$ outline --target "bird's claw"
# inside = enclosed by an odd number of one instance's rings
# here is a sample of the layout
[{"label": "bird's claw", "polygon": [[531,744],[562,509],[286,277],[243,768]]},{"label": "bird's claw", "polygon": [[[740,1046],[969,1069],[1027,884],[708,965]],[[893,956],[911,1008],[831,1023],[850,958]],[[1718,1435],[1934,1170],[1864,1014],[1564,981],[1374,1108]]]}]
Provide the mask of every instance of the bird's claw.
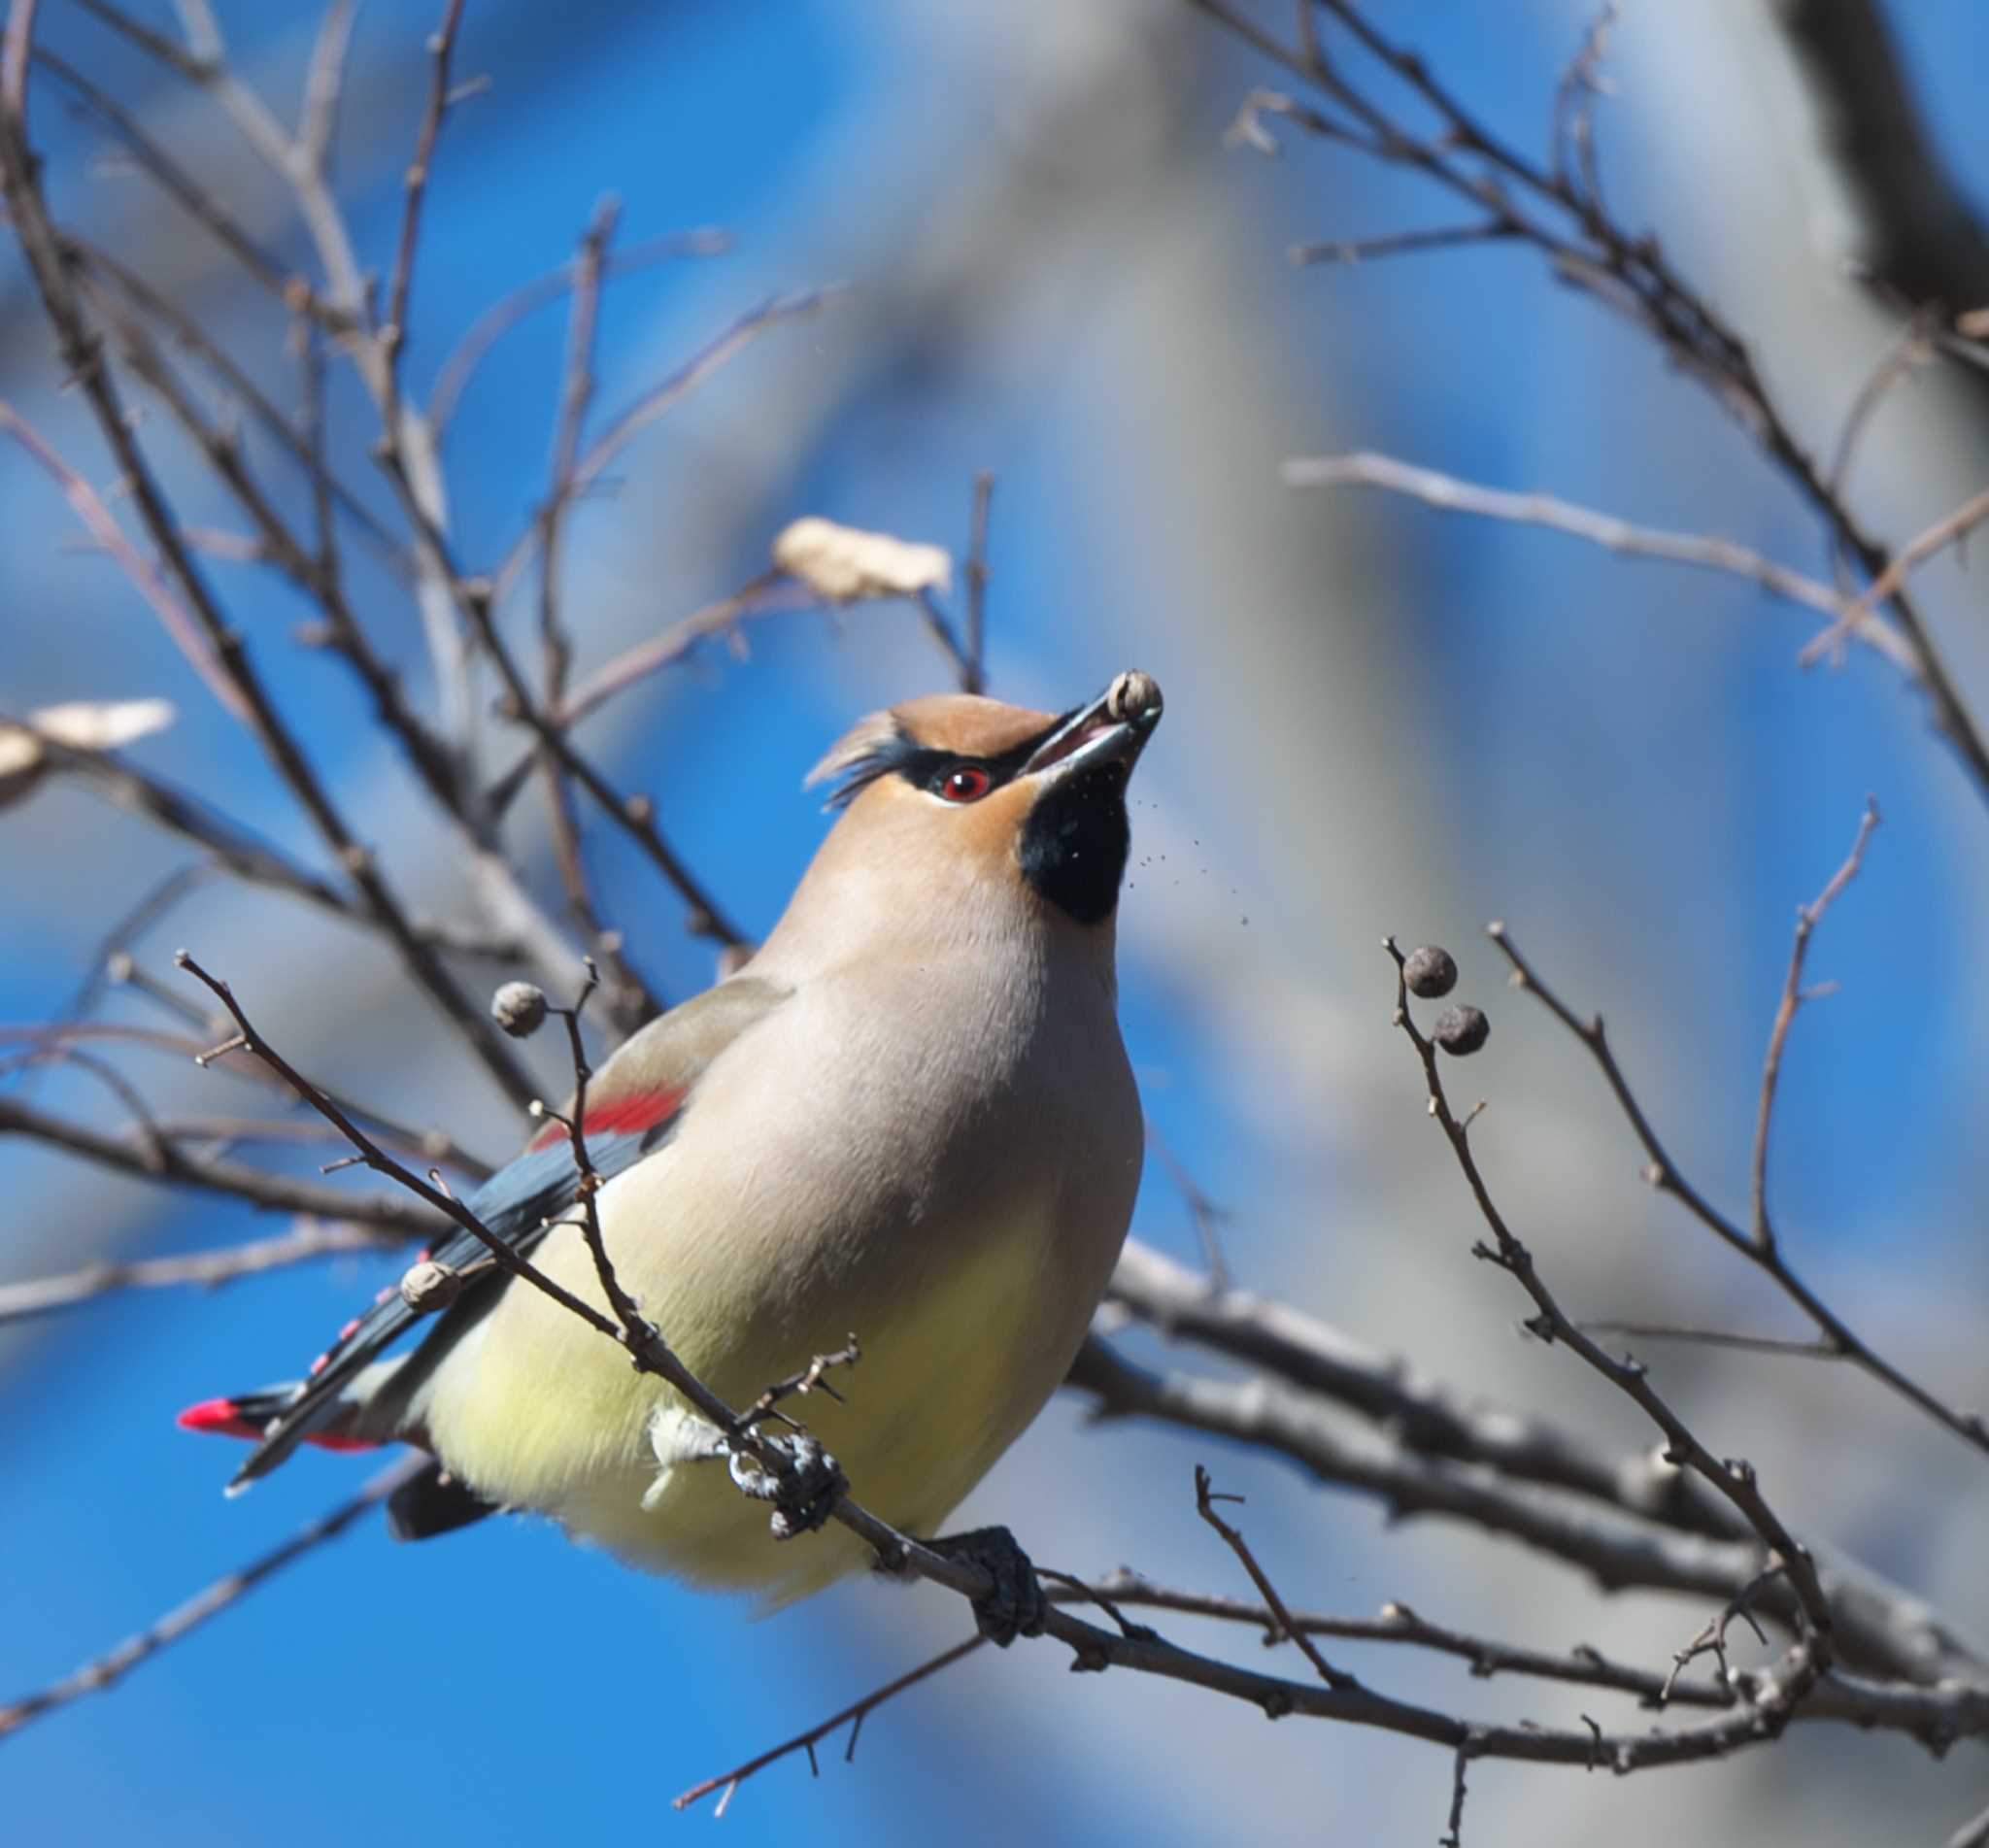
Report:
[{"label": "bird's claw", "polygon": [[925,1542],[932,1552],[975,1566],[989,1575],[994,1587],[991,1596],[972,1606],[981,1635],[1000,1647],[1006,1648],[1018,1635],[1034,1636],[1043,1633],[1051,1607],[1031,1562],[1005,1527],[995,1526]]},{"label": "bird's claw", "polygon": [[849,1487],[848,1480],[835,1459],[812,1436],[796,1431],[791,1435],[767,1437],[766,1445],[782,1459],[784,1466],[777,1475],[745,1452],[732,1452],[728,1468],[735,1484],[748,1495],[776,1504],[769,1523],[774,1539],[787,1540],[826,1526]]}]

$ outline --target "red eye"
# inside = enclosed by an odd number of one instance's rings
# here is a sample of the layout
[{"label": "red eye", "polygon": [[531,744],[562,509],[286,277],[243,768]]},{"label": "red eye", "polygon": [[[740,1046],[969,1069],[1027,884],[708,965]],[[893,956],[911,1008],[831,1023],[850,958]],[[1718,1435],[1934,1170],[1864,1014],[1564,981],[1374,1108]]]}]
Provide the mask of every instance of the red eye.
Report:
[{"label": "red eye", "polygon": [[937,785],[937,792],[946,800],[957,803],[969,803],[978,800],[987,793],[991,786],[991,777],[985,769],[972,766],[962,766],[946,773]]}]

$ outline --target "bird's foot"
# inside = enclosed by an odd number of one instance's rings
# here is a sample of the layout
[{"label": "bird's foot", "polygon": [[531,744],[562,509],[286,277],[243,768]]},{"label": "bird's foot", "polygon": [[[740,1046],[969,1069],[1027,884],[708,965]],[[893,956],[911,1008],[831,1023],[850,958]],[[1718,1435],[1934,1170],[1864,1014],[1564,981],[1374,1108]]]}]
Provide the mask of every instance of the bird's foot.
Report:
[{"label": "bird's foot", "polygon": [[783,1436],[769,1436],[763,1441],[783,1460],[784,1467],[776,1474],[743,1452],[733,1452],[729,1465],[732,1480],[747,1495],[775,1503],[769,1526],[775,1540],[786,1540],[824,1527],[848,1490],[848,1480],[835,1459],[813,1437],[798,1431]]},{"label": "bird's foot", "polygon": [[992,1595],[972,1606],[981,1635],[1000,1647],[1006,1648],[1017,1636],[1041,1635],[1051,1608],[1031,1562],[1006,1527],[994,1526],[924,1542],[933,1552],[986,1571],[994,1586]]}]

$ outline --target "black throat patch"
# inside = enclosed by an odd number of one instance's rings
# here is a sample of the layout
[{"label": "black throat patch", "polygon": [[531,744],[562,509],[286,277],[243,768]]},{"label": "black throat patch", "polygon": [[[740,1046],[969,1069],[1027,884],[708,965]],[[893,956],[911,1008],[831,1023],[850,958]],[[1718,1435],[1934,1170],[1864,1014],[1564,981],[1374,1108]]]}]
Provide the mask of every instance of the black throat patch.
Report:
[{"label": "black throat patch", "polygon": [[1024,828],[1020,851],[1022,873],[1041,895],[1082,924],[1096,924],[1112,915],[1129,852],[1129,825],[1125,799],[1129,772],[1122,762],[1106,762],[1059,778],[1036,802]]}]

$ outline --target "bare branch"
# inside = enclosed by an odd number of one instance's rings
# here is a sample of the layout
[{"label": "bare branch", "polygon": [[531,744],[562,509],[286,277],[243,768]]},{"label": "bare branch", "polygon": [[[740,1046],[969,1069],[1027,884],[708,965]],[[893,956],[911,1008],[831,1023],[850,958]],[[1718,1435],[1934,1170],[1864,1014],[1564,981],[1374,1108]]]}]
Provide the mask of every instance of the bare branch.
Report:
[{"label": "bare branch", "polygon": [[1292,1640],[1329,1688],[1350,1691],[1361,1686],[1356,1678],[1335,1668],[1312,1641],[1309,1631],[1294,1623],[1292,1614],[1238,1529],[1224,1520],[1213,1506],[1218,1499],[1240,1501],[1241,1497],[1217,1495],[1207,1470],[1197,1463],[1195,1474],[1197,1515],[1223,1538],[1250,1576],[1272,1618],[1269,1633]]},{"label": "bare branch", "polygon": [[1527,1327],[1541,1339],[1563,1343],[1591,1368],[1640,1407],[1664,1434],[1670,1459],[1693,1470],[1741,1514],[1787,1575],[1807,1625],[1809,1645],[1800,1677],[1790,1685],[1792,1697],[1798,1698],[1817,1674],[1829,1666],[1833,1617],[1809,1552],[1796,1540],[1760,1489],[1755,1470],[1745,1461],[1715,1458],[1655,1389],[1641,1363],[1612,1357],[1567,1316],[1537,1270],[1528,1248],[1513,1234],[1494,1201],[1470,1148],[1467,1131],[1451,1111],[1439,1070],[1435,1044],[1416,1027],[1402,972],[1404,957],[1391,937],[1385,945],[1398,969],[1397,1025],[1414,1048],[1423,1066],[1432,1113],[1442,1130],[1496,1244],[1475,1247],[1475,1254],[1511,1275],[1538,1311]]},{"label": "bare branch", "polygon": [[976,1633],[913,1669],[875,1690],[812,1728],[736,1766],[690,1788],[673,1799],[672,1807],[681,1812],[716,1791],[724,1791],[714,1814],[722,1817],[741,1783],[768,1765],[800,1751],[807,1754],[812,1771],[819,1772],[814,1747],[847,1723],[852,1728],[845,1762],[853,1760],[861,1724],[869,1714],[897,1695],[938,1673],[976,1651],[988,1639]]},{"label": "bare branch", "polygon": [[97,338],[85,321],[39,186],[37,169],[20,118],[0,116],[0,182],[23,252],[57,338],[65,366],[75,375],[132,494],[148,536],[160,554],[165,571],[238,694],[253,735],[401,955],[408,972],[453,1024],[497,1086],[521,1104],[529,1099],[532,1087],[493,1025],[418,933],[369,850],[355,838],[252,663],[242,638],[227,622],[182,540],[174,517],[136,439]]},{"label": "bare branch", "polygon": [[1792,1339],[1634,1320],[1589,1319],[1579,1325],[1587,1333],[1648,1340],[1667,1340],[1753,1354],[1843,1361],[1847,1356],[1828,1341]]},{"label": "bare branch", "polygon": [[986,610],[989,576],[988,554],[989,524],[995,476],[985,469],[975,475],[967,561],[965,567],[966,625],[966,648],[973,678],[966,691],[985,691],[986,679]]},{"label": "bare branch", "polygon": [[[606,255],[619,219],[619,203],[611,198],[601,203],[583,240],[576,272],[565,372],[552,448],[549,489],[541,512],[539,625],[542,656],[542,697],[547,710],[556,712],[565,697],[572,649],[559,613],[566,514],[573,498],[573,471],[595,386],[594,349]],[[570,789],[557,756],[542,745],[537,755],[544,773],[554,852],[571,913],[580,923],[613,976],[609,1006],[624,1035],[662,1011],[661,1006],[621,949],[621,934],[606,926],[590,886]]]},{"label": "bare branch", "polygon": [[[1401,83],[1437,120],[1433,130],[1372,99],[1343,71],[1307,8],[1296,50],[1223,0],[1190,2],[1324,95],[1342,115],[1336,121],[1285,97],[1270,98],[1296,126],[1416,174],[1448,195],[1501,218],[1548,261],[1556,278],[1626,316],[1656,341],[1669,359],[1702,384],[1805,499],[1832,538],[1870,579],[1884,581],[1890,562],[1883,547],[1866,532],[1789,424],[1743,340],[1671,264],[1655,238],[1621,226],[1604,209],[1590,175],[1571,176],[1562,160],[1552,172],[1520,154],[1472,114],[1422,57],[1388,38],[1356,0],[1318,0],[1321,15]],[[1979,797],[1989,802],[1989,750],[1915,603],[1908,597],[1902,573],[1888,581],[1883,598],[1912,657],[1911,678],[1927,693],[1934,722],[1953,748]]]},{"label": "bare branch", "polygon": [[1773,1107],[1787,1036],[1804,999],[1802,980],[1811,935],[1827,910],[1860,871],[1869,840],[1880,818],[1876,802],[1869,797],[1851,852],[1813,903],[1800,909],[1788,975],[1771,1029],[1761,1084],[1752,1164],[1752,1232],[1755,1245],[1771,1254],[1776,1243],[1767,1199],[1767,1168]]},{"label": "bare branch", "polygon": [[1973,528],[1989,519],[1989,489],[1982,490],[1921,532],[1878,572],[1865,591],[1848,603],[1834,626],[1806,644],[1800,658],[1805,666],[1841,646],[1842,637],[1889,598],[1896,602],[1908,577],[1919,565],[1947,548],[1959,544]]},{"label": "bare branch", "polygon": [[1845,1358],[1978,1450],[1989,1451],[1989,1426],[1978,1413],[1950,1406],[1876,1353],[1806,1285],[1792,1268],[1777,1244],[1762,1245],[1710,1203],[1672,1163],[1631,1089],[1608,1043],[1600,1015],[1584,1025],[1524,959],[1502,924],[1494,923],[1486,931],[1512,964],[1514,986],[1533,992],[1596,1059],[1649,1160],[1644,1176],[1651,1185],[1674,1197],[1725,1245],[1765,1271]]},{"label": "bare branch", "polygon": [[329,165],[354,22],[356,16],[356,0],[332,0],[320,23],[307,71],[302,113],[296,139],[300,158],[309,169],[321,172]]},{"label": "bare branch", "polygon": [[222,1578],[173,1610],[144,1631],[46,1689],[0,1708],[0,1740],[48,1713],[115,1685],[131,1671],[239,1600],[259,1584],[343,1531],[429,1465],[426,1457],[417,1456],[397,1462],[374,1477],[355,1496],[303,1529],[288,1541]]},{"label": "bare branch", "polygon": [[[427,417],[438,443],[445,434],[478,367],[503,336],[537,310],[560,299],[580,280],[577,260],[516,289],[481,313],[441,366],[427,403]],[[604,283],[660,263],[688,257],[724,254],[731,250],[730,236],[719,230],[695,230],[653,237],[605,255],[600,273]]]},{"label": "bare branch", "polygon": [[380,331],[390,368],[405,347],[409,324],[408,317],[421,218],[440,129],[451,97],[451,65],[465,0],[446,0],[440,25],[430,39],[431,78],[428,99],[418,136],[415,155],[406,175],[406,198],[388,295],[387,318]]},{"label": "bare branch", "polygon": [[[363,535],[377,557],[404,582],[412,575],[405,551],[386,525],[332,470],[226,350],[208,336],[200,322],[110,252],[73,233],[65,237],[64,250],[105,286],[115,288],[141,314],[165,325],[173,345],[194,356],[255,420],[259,427],[282,448],[312,482],[314,492],[326,493]],[[102,292],[92,298],[101,309]]]},{"label": "bare branch", "polygon": [[[1556,530],[1624,555],[1646,557],[1709,569],[1745,579],[1783,600],[1842,622],[1849,602],[1826,585],[1719,537],[1644,527],[1550,495],[1513,492],[1482,487],[1373,453],[1362,452],[1340,455],[1293,459],[1284,465],[1284,479],[1294,487],[1368,486],[1415,498],[1438,509]],[[1887,656],[1903,673],[1917,675],[1919,663],[1910,643],[1868,609],[1851,628],[1856,637]]]},{"label": "bare branch", "polygon": [[0,1093],[0,1136],[25,1134],[134,1178],[197,1189],[245,1200],[264,1209],[352,1221],[388,1229],[410,1240],[429,1238],[437,1228],[435,1219],[396,1193],[363,1197],[321,1183],[301,1180],[219,1158],[193,1155],[173,1142],[141,1143],[51,1115],[15,1097]]},{"label": "bare branch", "polygon": [[[265,251],[227,214],[214,194],[184,170],[123,110],[84,75],[56,54],[41,47],[33,54],[34,63],[54,78],[111,129],[148,175],[186,213],[216,238],[262,289],[280,300],[293,294],[330,331],[340,331],[344,319],[321,302],[275,257]],[[19,132],[23,150],[26,145],[24,124]]]},{"label": "bare branch", "polygon": [[465,580],[449,554],[445,536],[424,520],[409,480],[390,454],[385,460],[422,537],[423,551],[504,684],[512,716],[523,722],[559,765],[638,846],[691,907],[687,924],[691,932],[730,946],[745,940],[659,831],[648,797],[624,797],[572,745],[563,731],[541,708],[494,621],[489,586]]},{"label": "bare branch", "polygon": [[354,1222],[304,1219],[290,1232],[219,1250],[153,1259],[94,1263],[63,1274],[0,1285],[0,1325],[69,1308],[86,1300],[129,1290],[192,1286],[210,1288],[326,1256],[381,1250],[381,1230]]},{"label": "bare branch", "polygon": [[1171,1339],[1193,1342],[1355,1410],[1414,1454],[1489,1464],[1509,1480],[1564,1491],[1610,1508],[1711,1538],[1736,1539],[1747,1531],[1734,1511],[1681,1471],[1646,1454],[1618,1458],[1600,1452],[1568,1432],[1507,1405],[1462,1394],[1394,1358],[1376,1353],[1285,1304],[1199,1278],[1135,1239],[1126,1243],[1106,1297]]},{"label": "bare branch", "polygon": [[97,544],[110,554],[157,615],[168,635],[219,702],[241,723],[252,723],[250,711],[240,689],[226,672],[187,608],[154,564],[128,541],[94,488],[57,454],[9,402],[0,399],[0,429],[4,429],[58,487]]},{"label": "bare branch", "polygon": [[[770,300],[740,318],[671,375],[657,384],[618,414],[576,460],[572,473],[572,493],[583,494],[594,486],[634,437],[683,400],[760,334],[790,320],[803,319],[851,299],[855,292],[846,286],[834,286]],[[539,535],[536,521],[520,536],[492,575],[491,603],[503,604],[535,553]]]},{"label": "bare branch", "polygon": [[1329,263],[1350,267],[1398,255],[1509,240],[1519,235],[1512,224],[1501,218],[1464,225],[1396,233],[1356,240],[1340,240],[1292,245],[1288,253],[1291,263],[1300,267]]}]

